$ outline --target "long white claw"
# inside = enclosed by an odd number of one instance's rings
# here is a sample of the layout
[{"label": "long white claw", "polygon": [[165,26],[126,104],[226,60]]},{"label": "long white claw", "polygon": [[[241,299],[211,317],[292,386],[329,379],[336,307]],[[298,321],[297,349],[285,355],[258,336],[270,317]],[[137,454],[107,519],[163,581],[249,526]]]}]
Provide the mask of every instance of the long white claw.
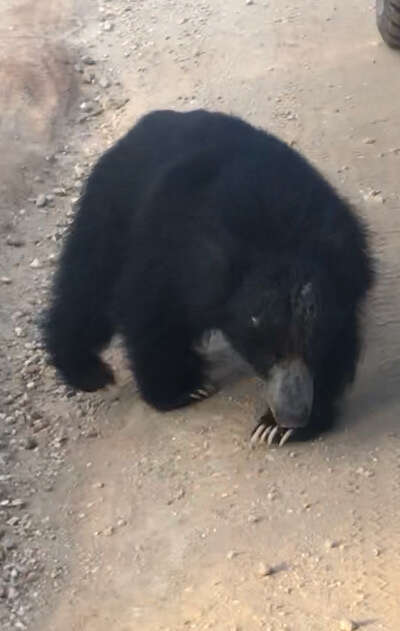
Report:
[{"label": "long white claw", "polygon": [[195,392],[199,394],[204,398],[209,396],[209,394],[210,394],[208,390],[204,388],[200,388]]},{"label": "long white claw", "polygon": [[264,424],[260,424],[255,430],[252,435],[250,441],[250,445],[252,446],[259,442],[260,437],[266,429]]},{"label": "long white claw", "polygon": [[260,437],[260,442],[266,442],[266,440],[273,428],[274,427],[270,425],[268,426],[267,426],[263,432]]},{"label": "long white claw", "polygon": [[267,441],[267,445],[270,446],[271,446],[275,438],[275,437],[279,430],[279,426],[275,426],[270,433]]},{"label": "long white claw", "polygon": [[197,392],[190,393],[190,398],[191,398],[195,400],[201,400],[203,398],[201,394],[200,394],[196,391]]},{"label": "long white claw", "polygon": [[285,444],[289,439],[293,433],[295,431],[292,429],[288,429],[282,437],[279,443],[279,447],[281,447],[285,445]]}]

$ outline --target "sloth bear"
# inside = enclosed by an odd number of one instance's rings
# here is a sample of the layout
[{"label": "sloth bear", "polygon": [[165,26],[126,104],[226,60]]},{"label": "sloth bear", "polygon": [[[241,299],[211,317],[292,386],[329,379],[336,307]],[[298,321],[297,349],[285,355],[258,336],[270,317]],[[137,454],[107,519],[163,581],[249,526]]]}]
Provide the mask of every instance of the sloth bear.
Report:
[{"label": "sloth bear", "polygon": [[155,111],[144,116],[130,131],[100,158],[90,175],[62,253],[44,328],[47,350],[55,366],[69,386],[91,392],[113,382],[112,369],[98,356],[116,332],[121,333],[143,399],[159,410],[171,410],[211,395],[213,389],[206,380],[206,363],[197,346],[205,332],[219,329],[262,380],[267,412],[253,434],[256,440],[285,443],[294,429],[298,439],[309,438],[333,426],[336,403],[354,377],[360,348],[360,308],[374,278],[365,225],[327,182],[300,154],[272,135],[230,115],[198,110],[189,112]]}]

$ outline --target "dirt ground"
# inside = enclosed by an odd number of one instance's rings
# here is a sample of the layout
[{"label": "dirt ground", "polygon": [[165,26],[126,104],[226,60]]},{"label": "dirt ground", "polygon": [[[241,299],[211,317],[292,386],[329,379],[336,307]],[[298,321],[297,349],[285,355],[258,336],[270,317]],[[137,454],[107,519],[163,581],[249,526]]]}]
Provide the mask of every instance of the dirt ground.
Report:
[{"label": "dirt ground", "polygon": [[[0,628],[36,631],[176,631],[187,629],[233,631],[335,631],[360,627],[373,631],[395,631],[400,628],[400,285],[399,281],[400,215],[398,176],[400,165],[400,57],[381,42],[374,23],[374,5],[363,0],[311,0],[280,2],[257,0],[84,0],[2,0],[0,11],[0,374]],[[356,385],[346,399],[340,429],[327,438],[307,444],[288,444],[282,449],[248,448],[248,440],[258,409],[257,383],[217,339],[211,347],[221,391],[212,399],[178,413],[159,415],[141,402],[117,342],[109,352],[119,378],[116,387],[96,395],[74,395],[57,382],[53,370],[46,365],[36,325],[45,300],[56,257],[86,173],[97,156],[150,108],[191,108],[200,106],[238,113],[282,136],[303,151],[358,207],[370,224],[379,265],[379,282],[366,311],[366,348]]]}]

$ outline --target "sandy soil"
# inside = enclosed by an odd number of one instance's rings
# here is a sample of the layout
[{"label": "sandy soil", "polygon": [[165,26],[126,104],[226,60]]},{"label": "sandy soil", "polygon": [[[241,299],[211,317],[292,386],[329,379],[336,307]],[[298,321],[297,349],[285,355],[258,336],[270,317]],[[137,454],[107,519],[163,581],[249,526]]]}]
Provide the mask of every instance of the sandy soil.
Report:
[{"label": "sandy soil", "polygon": [[[400,429],[400,286],[399,282],[400,208],[398,181],[400,154],[400,57],[382,44],[374,24],[374,6],[361,0],[290,1],[202,0],[85,0],[3,0],[0,9],[0,241],[0,389],[0,627],[33,631],[177,631],[187,629],[233,631],[332,631],[359,627],[374,631],[394,631],[400,628]],[[160,416],[140,402],[118,343],[109,353],[118,375],[118,386],[96,396],[73,395],[57,382],[52,369],[45,364],[36,326],[60,246],[84,177],[96,157],[146,110],[165,106],[177,108],[208,107],[237,113],[274,131],[301,149],[357,206],[370,223],[379,266],[379,282],[366,313],[366,350],[356,385],[347,398],[339,430],[327,438],[303,445],[288,444],[283,450],[247,447],[258,404],[256,383],[223,345],[211,345],[221,390],[216,396],[192,409]]]}]

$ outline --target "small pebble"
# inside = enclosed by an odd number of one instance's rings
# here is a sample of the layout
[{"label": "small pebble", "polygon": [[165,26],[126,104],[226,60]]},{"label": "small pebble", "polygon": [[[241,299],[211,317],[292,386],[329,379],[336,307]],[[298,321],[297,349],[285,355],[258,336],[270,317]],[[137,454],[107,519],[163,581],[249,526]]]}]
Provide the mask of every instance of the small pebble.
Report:
[{"label": "small pebble", "polygon": [[263,519],[260,516],[251,514],[251,515],[248,516],[248,522],[251,523],[257,523],[261,521]]},{"label": "small pebble", "polygon": [[33,437],[29,436],[23,442],[23,447],[27,450],[31,450],[35,449],[38,445],[38,444],[37,440]]},{"label": "small pebble", "polygon": [[38,258],[36,258],[30,263],[30,267],[36,269],[40,268],[41,266],[41,264]]},{"label": "small pebble", "polygon": [[36,202],[36,206],[39,208],[46,206],[47,202],[47,198],[45,194],[41,194],[37,197]]},{"label": "small pebble", "polygon": [[106,528],[103,531],[103,535],[106,536],[112,536],[114,533],[114,528],[111,526]]},{"label": "small pebble", "polygon": [[233,550],[231,550],[227,553],[226,557],[228,560],[232,560],[233,559],[237,556],[238,556],[238,552]]},{"label": "small pebble", "polygon": [[264,562],[260,562],[257,567],[257,573],[260,577],[264,577],[269,576],[273,574],[273,568],[269,566],[267,566]]},{"label": "small pebble", "polygon": [[82,57],[82,62],[87,65],[95,65],[96,63],[96,62],[93,58],[88,55],[86,55]]},{"label": "small pebble", "polygon": [[6,244],[13,247],[21,247],[25,245],[25,241],[21,238],[14,236],[8,235],[6,239]]},{"label": "small pebble", "polygon": [[101,88],[106,89],[110,87],[110,81],[105,77],[101,77],[99,80],[99,84]]},{"label": "small pebble", "polygon": [[333,549],[338,547],[338,541],[326,540],[324,545],[326,550],[328,550]]},{"label": "small pebble", "polygon": [[340,623],[340,631],[355,631],[358,627],[359,625],[353,621],[348,619],[342,619]]}]

